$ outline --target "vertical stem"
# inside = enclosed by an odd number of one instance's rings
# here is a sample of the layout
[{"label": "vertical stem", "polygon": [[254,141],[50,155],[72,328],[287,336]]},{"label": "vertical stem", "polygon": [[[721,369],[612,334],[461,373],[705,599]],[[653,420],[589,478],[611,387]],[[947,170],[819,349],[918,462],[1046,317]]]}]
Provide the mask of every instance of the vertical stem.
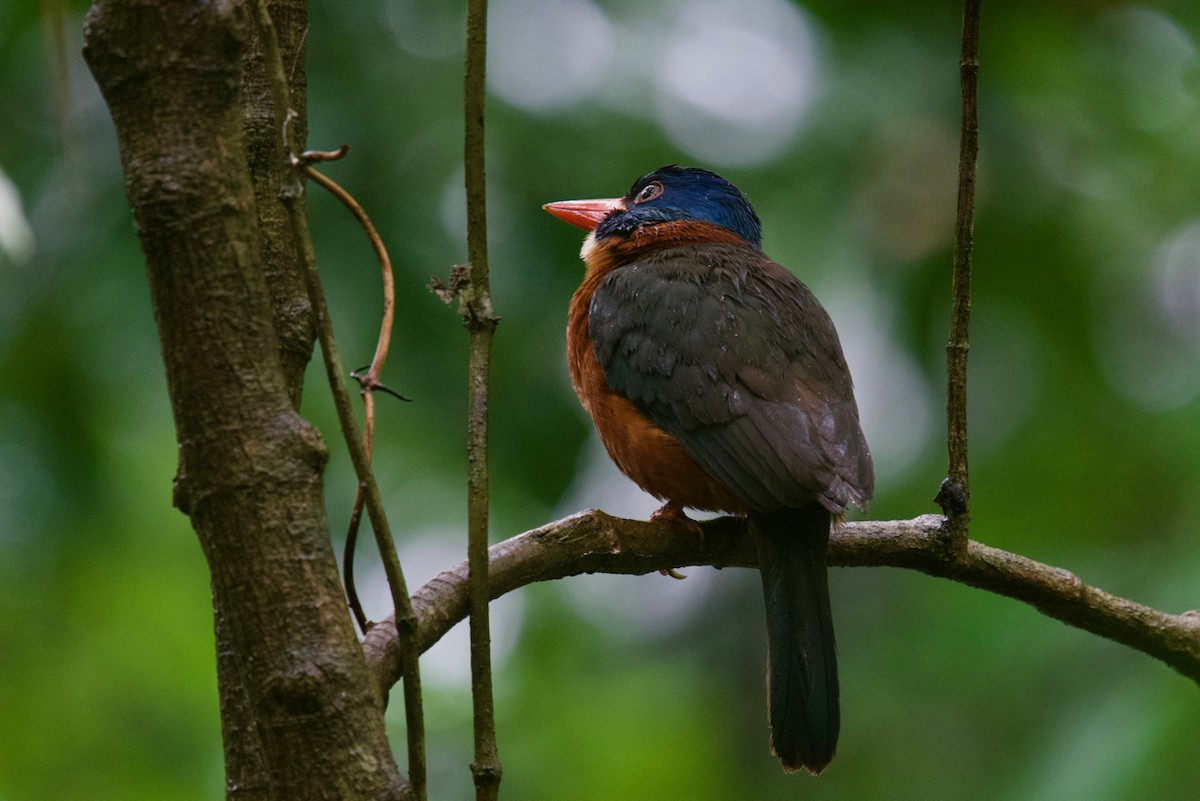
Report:
[{"label": "vertical stem", "polygon": [[497,799],[501,773],[495,737],[490,648],[488,573],[488,385],[492,336],[498,321],[491,307],[487,250],[484,119],[487,0],[468,0],[467,36],[464,87],[464,158],[467,210],[468,278],[460,296],[460,310],[470,334],[468,446],[468,545],[472,690],[474,714],[474,759],[472,766],[477,799]]},{"label": "vertical stem", "polygon": [[978,148],[978,51],[980,23],[980,0],[964,0],[960,71],[962,110],[958,192],[953,263],[951,328],[947,351],[948,480],[938,498],[949,518],[956,540],[965,541],[968,518],[969,493],[967,417],[967,363],[969,348],[970,286],[976,168]]}]

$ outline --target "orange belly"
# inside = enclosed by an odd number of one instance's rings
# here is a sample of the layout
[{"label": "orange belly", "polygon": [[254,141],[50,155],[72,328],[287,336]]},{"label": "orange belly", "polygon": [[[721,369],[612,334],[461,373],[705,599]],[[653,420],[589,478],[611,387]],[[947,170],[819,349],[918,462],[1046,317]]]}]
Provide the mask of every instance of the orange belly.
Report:
[{"label": "orange belly", "polygon": [[592,295],[603,276],[599,271],[590,271],[571,301],[567,335],[568,363],[573,386],[583,405],[591,416],[607,452],[621,471],[643,489],[660,499],[703,510],[740,513],[746,510],[735,495],[698,465],[671,436],[660,428],[631,402],[609,388],[595,354],[588,332],[587,312]]}]

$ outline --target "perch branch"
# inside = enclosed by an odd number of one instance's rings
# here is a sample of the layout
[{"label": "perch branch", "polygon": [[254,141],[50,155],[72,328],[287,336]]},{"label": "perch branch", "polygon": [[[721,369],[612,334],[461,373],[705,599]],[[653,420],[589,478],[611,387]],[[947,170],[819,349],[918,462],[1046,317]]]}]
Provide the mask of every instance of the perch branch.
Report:
[{"label": "perch branch", "polygon": [[[917,570],[1028,603],[1049,617],[1137,649],[1162,661],[1200,685],[1200,613],[1168,614],[1085,585],[1073,573],[969,540],[960,557],[954,557],[944,548],[944,517],[927,514],[911,520],[848,523],[834,531],[829,546],[829,564],[839,566],[889,566]],[[704,542],[674,536],[671,529],[660,524],[622,519],[591,509],[495,544],[490,550],[491,599],[532,583],[586,573],[641,574],[686,566],[757,567],[755,550],[741,520],[727,517],[703,523]],[[462,563],[429,581],[414,594],[413,603],[419,622],[415,641],[421,652],[430,647],[467,614],[467,567]],[[376,625],[363,641],[368,661],[383,689],[389,687],[398,679],[401,646],[390,618]]]}]

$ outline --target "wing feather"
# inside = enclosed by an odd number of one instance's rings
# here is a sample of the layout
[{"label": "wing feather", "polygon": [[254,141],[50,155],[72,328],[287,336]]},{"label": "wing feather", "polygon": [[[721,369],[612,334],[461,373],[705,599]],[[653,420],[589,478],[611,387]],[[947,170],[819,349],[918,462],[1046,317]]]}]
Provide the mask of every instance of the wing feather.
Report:
[{"label": "wing feather", "polygon": [[752,509],[792,508],[817,499],[836,513],[850,503],[864,504],[873,492],[873,477],[869,453],[861,431],[851,380],[833,324],[811,292],[793,275],[752,248],[713,243],[658,251],[613,271],[599,286],[589,306],[589,334],[609,386],[638,405],[655,423],[676,438],[698,464],[728,487]]}]

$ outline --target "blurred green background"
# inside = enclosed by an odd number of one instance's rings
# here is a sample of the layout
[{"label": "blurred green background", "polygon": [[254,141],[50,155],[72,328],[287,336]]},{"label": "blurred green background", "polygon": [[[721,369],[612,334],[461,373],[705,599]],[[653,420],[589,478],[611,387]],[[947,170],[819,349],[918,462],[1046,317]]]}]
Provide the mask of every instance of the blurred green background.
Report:
[{"label": "blurred green background", "polygon": [[[717,169],[747,191],[764,221],[766,250],[810,284],[831,311],[845,342],[879,476],[872,518],[905,518],[927,512],[944,470],[943,381],[958,122],[958,4],[947,2],[493,0],[488,121],[491,254],[498,329],[493,378],[493,536],[499,540],[587,506],[642,516],[655,506],[609,467],[570,389],[563,359],[565,308],[579,276],[579,234],[538,209],[547,200],[621,194],[637,176],[671,161]],[[108,114],[79,56],[84,2],[7,0],[0,12],[0,801],[219,798],[223,783],[206,567],[185,518],[169,505],[176,449],[152,316]],[[982,126],[971,370],[974,537],[1075,572],[1086,582],[1171,612],[1200,605],[1200,6],[1078,2],[987,4],[982,28]],[[505,797],[516,799],[1192,799],[1200,787],[1200,690],[1157,661],[1045,618],[1021,604],[918,574],[890,569],[833,570],[844,701],[841,753],[823,777],[784,776],[766,750],[760,597],[752,572],[693,570],[688,579],[589,577],[524,589],[494,606],[497,711]],[[350,158],[326,169],[370,211],[396,262],[400,314],[386,381],[416,402],[382,405],[376,460],[412,585],[457,562],[465,551],[465,332],[424,284],[465,258],[460,119],[463,4],[394,0],[377,3],[314,2],[308,39],[312,147],[353,146]],[[369,361],[379,305],[376,266],[354,223],[327,197],[311,196],[314,237],[347,363]],[[470,798],[471,741],[464,632],[457,630],[425,657],[433,798]],[[334,447],[327,482],[334,531],[344,526],[354,489],[317,368],[303,407]],[[369,547],[358,562],[371,612],[385,614],[386,589]]]}]

